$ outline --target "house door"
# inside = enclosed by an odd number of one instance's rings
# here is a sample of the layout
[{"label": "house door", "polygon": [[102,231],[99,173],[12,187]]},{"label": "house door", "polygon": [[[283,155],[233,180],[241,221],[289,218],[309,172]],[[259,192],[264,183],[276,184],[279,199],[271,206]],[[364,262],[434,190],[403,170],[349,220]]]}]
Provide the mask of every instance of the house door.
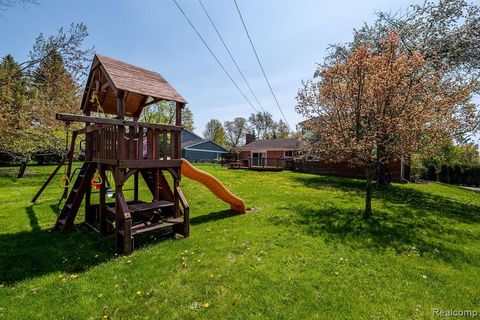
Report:
[{"label": "house door", "polygon": [[265,153],[261,153],[253,152],[252,155],[252,166],[263,166],[265,161],[266,155]]}]

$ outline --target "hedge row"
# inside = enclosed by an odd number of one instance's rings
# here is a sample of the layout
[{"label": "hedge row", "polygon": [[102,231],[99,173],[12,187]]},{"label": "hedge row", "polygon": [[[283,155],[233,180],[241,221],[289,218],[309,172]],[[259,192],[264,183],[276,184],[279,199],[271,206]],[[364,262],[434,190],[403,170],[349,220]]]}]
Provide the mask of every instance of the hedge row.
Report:
[{"label": "hedge row", "polygon": [[480,165],[473,165],[469,166],[465,165],[446,165],[446,164],[438,166],[434,164],[429,164],[425,171],[423,173],[421,178],[428,180],[441,182],[450,184],[470,186],[480,187]]}]

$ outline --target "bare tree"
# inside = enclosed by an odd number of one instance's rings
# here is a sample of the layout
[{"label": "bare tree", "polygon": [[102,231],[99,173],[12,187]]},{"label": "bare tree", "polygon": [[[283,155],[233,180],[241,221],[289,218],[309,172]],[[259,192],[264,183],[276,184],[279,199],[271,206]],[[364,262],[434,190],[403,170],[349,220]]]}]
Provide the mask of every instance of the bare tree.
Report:
[{"label": "bare tree", "polygon": [[11,8],[17,7],[18,6],[22,6],[24,7],[29,4],[38,4],[38,2],[34,0],[0,0],[0,11],[5,11]]},{"label": "bare tree", "polygon": [[241,117],[237,117],[232,121],[228,121],[224,122],[224,126],[227,142],[232,148],[236,148],[241,144],[248,129],[246,119]]}]

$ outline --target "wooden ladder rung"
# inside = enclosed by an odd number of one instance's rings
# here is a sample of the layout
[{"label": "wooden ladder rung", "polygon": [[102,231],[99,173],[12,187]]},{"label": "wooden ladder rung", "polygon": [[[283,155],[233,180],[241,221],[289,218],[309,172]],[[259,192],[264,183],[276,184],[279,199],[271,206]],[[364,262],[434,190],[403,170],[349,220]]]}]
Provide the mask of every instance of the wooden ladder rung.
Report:
[{"label": "wooden ladder rung", "polygon": [[[169,219],[167,220],[155,223],[147,222],[134,225],[131,230],[132,236],[138,234],[155,230],[169,227],[173,226],[177,224],[183,223],[183,219]],[[122,229],[117,232],[123,236],[124,232]]]}]

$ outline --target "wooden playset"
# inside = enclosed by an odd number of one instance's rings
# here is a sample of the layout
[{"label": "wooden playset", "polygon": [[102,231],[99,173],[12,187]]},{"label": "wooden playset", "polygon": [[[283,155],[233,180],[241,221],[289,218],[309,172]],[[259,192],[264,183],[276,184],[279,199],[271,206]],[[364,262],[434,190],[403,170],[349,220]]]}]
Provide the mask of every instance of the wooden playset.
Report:
[{"label": "wooden playset", "polygon": [[[57,119],[65,122],[67,126],[73,122],[86,123],[82,129],[72,131],[71,145],[65,158],[65,174],[61,181],[66,199],[54,228],[68,234],[72,229],[79,209],[83,200],[85,209],[85,223],[103,234],[115,233],[118,250],[128,254],[134,249],[134,235],[163,228],[170,228],[172,232],[187,237],[189,233],[189,205],[180,187],[182,174],[205,185],[218,197],[231,205],[232,211],[245,213],[244,201],[232,194],[214,177],[194,167],[181,157],[181,113],[187,101],[159,74],[97,54],[93,61],[83,96],[81,107],[83,115],[65,114],[56,114]],[[176,106],[175,125],[143,123],[138,121],[143,108],[161,101],[173,101]],[[72,164],[77,136],[85,134],[84,144],[85,160],[77,175],[72,174]],[[139,201],[139,176],[143,178],[154,199],[150,202]],[[133,199],[127,200],[124,193],[124,186],[129,178],[133,178]],[[35,202],[45,188],[62,166],[61,162],[31,201]],[[99,205],[91,203],[92,188],[99,190]],[[115,202],[107,203],[107,198],[114,195]],[[104,116],[91,116],[91,113],[97,113]],[[172,176],[169,183],[168,175]],[[116,115],[110,118],[106,115]]]}]

